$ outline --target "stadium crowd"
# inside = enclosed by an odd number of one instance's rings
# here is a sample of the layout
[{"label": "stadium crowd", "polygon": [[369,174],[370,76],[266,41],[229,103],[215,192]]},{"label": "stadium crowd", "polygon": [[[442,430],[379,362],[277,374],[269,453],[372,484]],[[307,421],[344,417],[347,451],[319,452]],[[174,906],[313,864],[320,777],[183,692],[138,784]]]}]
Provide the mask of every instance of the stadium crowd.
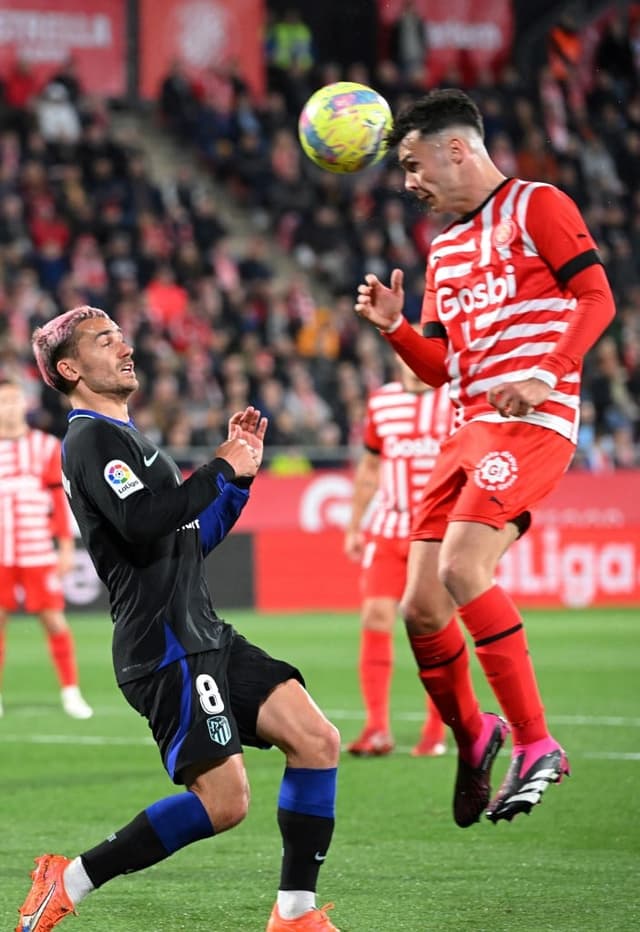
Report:
[{"label": "stadium crowd", "polygon": [[[376,86],[395,110],[427,88],[425,63],[408,54],[416,45],[395,39],[373,74],[361,63],[345,69],[314,61],[313,36],[295,13],[272,22],[266,38],[268,89],[263,101],[254,101],[238,70],[210,68],[200,82],[190,80],[179,61],[171,65],[158,96],[159,125],[187,146],[230,198],[248,212],[254,231],[237,251],[215,201],[190,168],[178,165],[172,184],[160,186],[151,175],[140,141],[113,133],[108,103],[82,93],[72,59],[41,89],[21,61],[0,80],[0,371],[21,377],[32,401],[31,423],[61,435],[66,416],[55,393],[41,390],[29,346],[32,329],[63,310],[86,302],[106,309],[134,341],[141,388],[133,413],[136,423],[188,467],[190,447],[216,447],[230,413],[252,403],[270,418],[268,448],[314,447],[313,462],[336,465],[338,446],[359,446],[367,395],[389,377],[393,360],[373,331],[352,313],[356,286],[369,271],[386,280],[395,265],[405,270],[408,317],[418,318],[423,287],[425,253],[443,221],[431,218],[403,194],[403,174],[392,158],[354,177],[320,172],[304,157],[296,136],[297,115],[311,91],[341,78]],[[615,15],[603,25],[585,68],[582,35],[574,30],[575,62],[552,52],[531,85],[507,62],[498,74],[448,72],[439,84],[466,87],[484,113],[488,151],[505,174],[556,183],[577,201],[598,243],[617,301],[617,320],[587,359],[581,433],[574,466],[598,471],[640,465],[640,32]],[[272,244],[295,260],[296,275],[281,276],[272,260]],[[573,26],[565,22],[557,28],[571,39]],[[309,467],[304,456],[292,465]]]}]

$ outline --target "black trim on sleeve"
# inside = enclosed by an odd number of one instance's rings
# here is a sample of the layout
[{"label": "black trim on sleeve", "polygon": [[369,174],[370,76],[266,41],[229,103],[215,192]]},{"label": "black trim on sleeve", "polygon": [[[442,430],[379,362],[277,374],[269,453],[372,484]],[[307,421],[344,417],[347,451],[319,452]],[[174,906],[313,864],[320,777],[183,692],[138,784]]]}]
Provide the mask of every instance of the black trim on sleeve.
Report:
[{"label": "black trim on sleeve", "polygon": [[226,481],[233,481],[236,477],[235,471],[231,465],[226,460],[221,457],[215,457],[210,464],[216,472],[222,473]]},{"label": "black trim on sleeve", "polygon": [[380,450],[378,449],[374,449],[369,446],[365,444],[364,445],[364,449],[369,453],[376,456],[380,456]]},{"label": "black trim on sleeve", "polygon": [[251,486],[255,477],[240,476],[232,480],[232,484],[241,489],[248,490]]},{"label": "black trim on sleeve", "polygon": [[447,334],[446,329],[442,323],[436,321],[432,321],[425,324],[422,331],[425,338],[436,338],[447,339]]},{"label": "black trim on sleeve", "polygon": [[590,249],[568,261],[561,268],[556,271],[556,276],[562,284],[567,284],[571,278],[580,272],[589,267],[597,264],[602,265],[602,261],[596,249]]}]

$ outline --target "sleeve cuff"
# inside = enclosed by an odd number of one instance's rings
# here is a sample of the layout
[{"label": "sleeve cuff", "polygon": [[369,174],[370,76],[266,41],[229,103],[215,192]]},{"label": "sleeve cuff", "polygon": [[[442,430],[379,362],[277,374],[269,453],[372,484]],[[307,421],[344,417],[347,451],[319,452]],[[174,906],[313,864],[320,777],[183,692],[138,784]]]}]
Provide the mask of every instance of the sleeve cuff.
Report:
[{"label": "sleeve cuff", "polygon": [[216,457],[209,464],[214,474],[222,474],[225,480],[229,482],[233,481],[236,477],[235,471],[231,465],[227,461],[220,457]]},{"label": "sleeve cuff", "polygon": [[400,327],[404,321],[404,317],[401,313],[388,328],[384,329],[378,328],[383,335],[388,336],[396,332]]},{"label": "sleeve cuff", "polygon": [[554,374],[543,369],[534,370],[533,378],[542,381],[552,389],[555,389],[559,378]]}]

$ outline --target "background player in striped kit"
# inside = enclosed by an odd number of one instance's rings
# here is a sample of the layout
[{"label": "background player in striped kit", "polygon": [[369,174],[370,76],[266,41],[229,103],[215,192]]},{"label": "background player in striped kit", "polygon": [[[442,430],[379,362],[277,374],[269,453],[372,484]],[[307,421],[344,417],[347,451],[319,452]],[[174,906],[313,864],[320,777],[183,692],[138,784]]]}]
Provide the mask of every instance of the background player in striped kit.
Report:
[{"label": "background player in striped kit", "polygon": [[[19,608],[18,587],[24,594],[24,609],[38,616],[45,630],[50,653],[60,685],[63,709],[69,716],[80,719],[90,718],[93,712],[80,693],[73,635],[64,614],[64,599],[60,577],[72,569],[74,557],[73,534],[70,515],[62,487],[60,451],[60,443],[54,436],[29,427],[26,416],[27,404],[24,391],[18,383],[8,379],[0,379],[0,683],[4,664],[6,627],[9,613]],[[4,713],[0,697],[0,716]]]},{"label": "background player in striped kit", "polygon": [[[399,378],[378,388],[368,399],[364,436],[364,451],[356,469],[350,521],[345,531],[344,548],[348,558],[362,563],[361,590],[362,595],[359,676],[366,717],[364,728],[358,738],[348,745],[349,752],[357,756],[380,756],[390,753],[394,746],[390,723],[390,693],[393,665],[393,630],[406,579],[411,519],[433,467],[441,444],[452,430],[453,412],[446,386],[434,390],[418,379],[409,366],[398,357]],[[412,756],[438,756],[446,752],[445,726],[437,709],[427,693],[426,716],[419,739],[412,751]]]},{"label": "background player in striped kit", "polygon": [[[614,301],[595,244],[575,203],[555,186],[506,178],[492,161],[485,146],[482,117],[471,97],[456,89],[442,89],[418,99],[397,117],[388,143],[397,148],[407,188],[430,210],[452,214],[457,218],[433,239],[429,254],[422,316],[423,336],[416,334],[401,314],[404,300],[401,269],[393,270],[389,288],[370,273],[359,287],[355,311],[375,324],[420,378],[435,386],[450,382],[450,396],[465,417],[462,425],[443,446],[414,525],[409,577],[402,607],[421,678],[456,737],[459,750],[453,816],[460,827],[472,825],[484,811],[493,822],[530,811],[550,785],[568,772],[568,760],[560,744],[549,734],[520,613],[493,576],[499,558],[530,522],[529,509],[550,492],[568,467],[576,446],[582,358],[614,317]],[[499,792],[491,801],[490,768],[509,730],[502,718],[480,711],[470,678],[466,642],[453,614],[456,609],[474,640],[476,654],[514,734],[512,761]]]}]

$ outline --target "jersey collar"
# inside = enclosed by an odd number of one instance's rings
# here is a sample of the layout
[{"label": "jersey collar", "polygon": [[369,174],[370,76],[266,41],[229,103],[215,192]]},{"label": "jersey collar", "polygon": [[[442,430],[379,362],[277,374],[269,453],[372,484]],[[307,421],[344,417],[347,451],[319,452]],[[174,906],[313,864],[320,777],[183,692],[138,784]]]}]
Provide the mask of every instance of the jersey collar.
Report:
[{"label": "jersey collar", "polygon": [[67,416],[67,419],[69,423],[75,419],[82,418],[101,419],[122,426],[128,426],[135,429],[135,424],[131,418],[127,421],[122,420],[110,417],[88,409],[72,409]]}]

